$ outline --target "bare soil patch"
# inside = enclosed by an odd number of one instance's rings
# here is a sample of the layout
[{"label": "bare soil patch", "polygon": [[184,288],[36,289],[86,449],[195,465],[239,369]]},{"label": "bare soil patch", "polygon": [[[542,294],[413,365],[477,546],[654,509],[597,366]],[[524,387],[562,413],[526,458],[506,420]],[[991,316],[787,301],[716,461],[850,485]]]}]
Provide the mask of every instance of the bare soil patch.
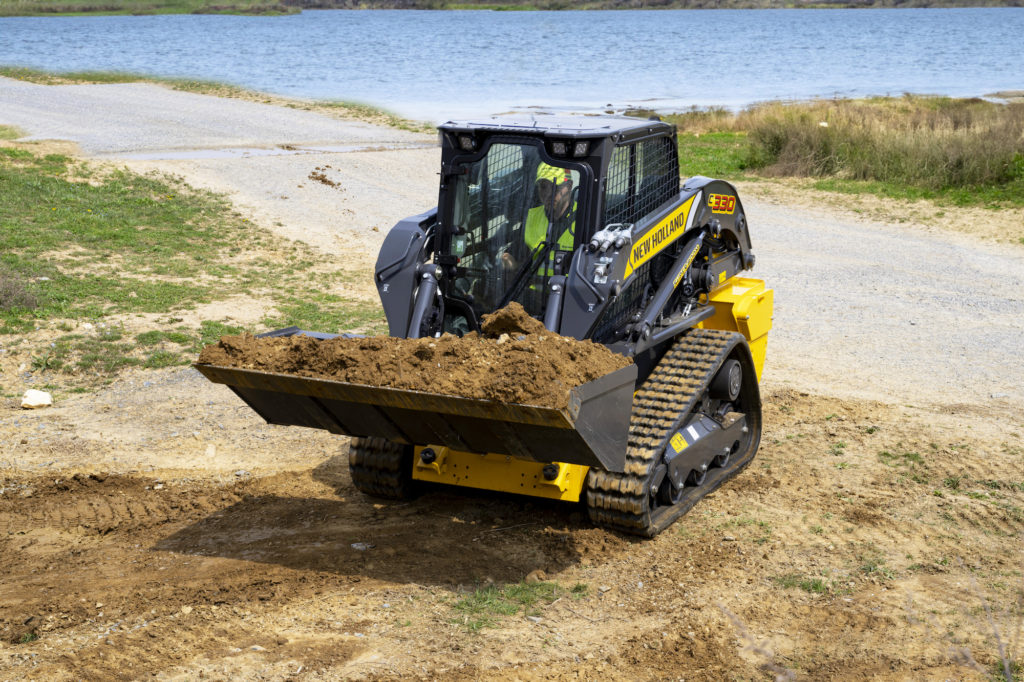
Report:
[{"label": "bare soil patch", "polygon": [[[377,679],[773,679],[779,671],[812,680],[986,679],[999,658],[993,623],[1008,642],[1020,620],[1024,491],[1019,488],[1024,427],[951,408],[945,413],[766,388],[765,439],[753,465],[653,541],[632,539],[590,525],[582,508],[517,497],[435,487],[408,503],[381,502],[357,493],[347,474],[346,439],[306,430],[262,425],[225,390],[179,370],[148,374],[156,386],[81,398],[60,419],[87,414],[92,428],[53,434],[54,413],[25,413],[20,429],[0,420],[0,443],[26,433],[28,444],[14,444],[19,466],[0,470],[0,677],[62,680],[164,678]],[[537,571],[572,593],[477,627],[457,603],[483,587],[516,584]],[[124,459],[143,442],[159,466],[131,472]],[[254,462],[256,475],[233,475],[231,469]],[[136,431],[115,428],[137,420]]]}]

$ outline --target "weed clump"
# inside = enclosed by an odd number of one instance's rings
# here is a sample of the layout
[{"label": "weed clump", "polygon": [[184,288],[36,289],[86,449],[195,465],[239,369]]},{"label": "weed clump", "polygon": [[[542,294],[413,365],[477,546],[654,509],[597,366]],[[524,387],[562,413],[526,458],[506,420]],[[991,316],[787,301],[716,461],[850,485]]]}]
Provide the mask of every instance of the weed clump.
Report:
[{"label": "weed clump", "polygon": [[23,310],[27,311],[36,309],[39,304],[37,296],[27,288],[21,278],[6,269],[0,268],[0,310],[6,311]]}]

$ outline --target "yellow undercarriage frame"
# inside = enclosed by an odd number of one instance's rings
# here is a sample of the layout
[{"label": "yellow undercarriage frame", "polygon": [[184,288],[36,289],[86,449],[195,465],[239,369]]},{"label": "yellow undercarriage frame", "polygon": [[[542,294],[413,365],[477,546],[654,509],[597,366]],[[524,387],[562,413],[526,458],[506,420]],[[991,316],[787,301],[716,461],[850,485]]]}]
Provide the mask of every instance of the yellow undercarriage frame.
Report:
[{"label": "yellow undercarriage frame", "polygon": [[[557,472],[551,481],[544,476],[544,464],[500,454],[476,454],[457,451],[445,447],[429,446],[436,454],[436,459],[427,465],[419,455],[425,446],[417,446],[413,476],[417,480],[527,495],[573,502],[579,502],[589,466],[554,462]],[[771,327],[773,310],[773,291],[765,288],[764,281],[736,276],[725,282],[711,294],[710,301],[715,311],[714,315],[699,324],[699,328],[738,331],[747,337],[759,382],[761,377],[766,351],[767,334]]]}]

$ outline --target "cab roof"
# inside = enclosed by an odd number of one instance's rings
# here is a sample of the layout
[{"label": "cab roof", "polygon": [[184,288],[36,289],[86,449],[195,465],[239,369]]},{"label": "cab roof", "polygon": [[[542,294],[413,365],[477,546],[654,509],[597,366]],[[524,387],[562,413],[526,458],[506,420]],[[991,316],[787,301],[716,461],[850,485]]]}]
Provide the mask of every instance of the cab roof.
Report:
[{"label": "cab roof", "polygon": [[506,134],[564,138],[612,138],[618,141],[658,134],[673,135],[676,127],[656,119],[651,120],[624,116],[566,116],[544,115],[508,115],[488,118],[450,121],[440,125],[439,130],[456,134],[465,132]]}]

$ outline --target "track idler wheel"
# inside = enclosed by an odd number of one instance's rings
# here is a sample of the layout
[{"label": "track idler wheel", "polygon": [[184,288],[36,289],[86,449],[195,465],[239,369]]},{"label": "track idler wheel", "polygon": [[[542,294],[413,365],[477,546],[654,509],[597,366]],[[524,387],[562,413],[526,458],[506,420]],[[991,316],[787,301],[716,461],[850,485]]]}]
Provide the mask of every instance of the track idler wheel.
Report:
[{"label": "track idler wheel", "polygon": [[742,378],[743,370],[738,360],[731,358],[724,362],[712,381],[709,388],[709,394],[712,399],[727,401],[734,401],[739,397],[742,386]]}]

